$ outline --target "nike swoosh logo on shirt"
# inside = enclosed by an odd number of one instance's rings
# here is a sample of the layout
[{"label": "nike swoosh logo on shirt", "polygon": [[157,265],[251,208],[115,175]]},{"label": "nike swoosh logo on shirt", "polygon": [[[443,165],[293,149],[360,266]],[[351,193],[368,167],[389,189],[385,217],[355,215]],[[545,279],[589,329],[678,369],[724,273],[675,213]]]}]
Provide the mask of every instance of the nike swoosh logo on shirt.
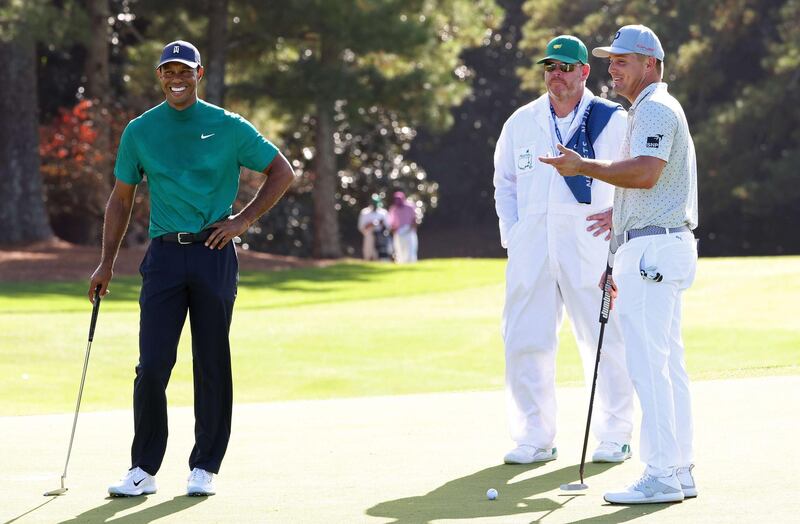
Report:
[{"label": "nike swoosh logo on shirt", "polygon": [[134,486],[138,486],[143,480],[145,480],[146,477],[139,480],[140,481],[135,481],[133,482]]},{"label": "nike swoosh logo on shirt", "polygon": [[201,140],[204,140],[211,137],[215,135],[215,133],[214,133],[206,135],[207,134],[201,134]]}]

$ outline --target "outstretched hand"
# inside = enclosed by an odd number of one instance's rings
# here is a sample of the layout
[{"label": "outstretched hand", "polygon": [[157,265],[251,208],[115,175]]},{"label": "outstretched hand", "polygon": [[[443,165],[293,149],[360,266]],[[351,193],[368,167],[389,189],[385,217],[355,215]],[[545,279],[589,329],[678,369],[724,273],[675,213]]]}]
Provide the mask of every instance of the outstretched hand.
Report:
[{"label": "outstretched hand", "polygon": [[561,155],[554,157],[539,157],[539,160],[544,163],[552,166],[557,170],[560,175],[566,177],[579,175],[582,162],[582,158],[576,152],[569,149],[558,143],[557,147]]}]

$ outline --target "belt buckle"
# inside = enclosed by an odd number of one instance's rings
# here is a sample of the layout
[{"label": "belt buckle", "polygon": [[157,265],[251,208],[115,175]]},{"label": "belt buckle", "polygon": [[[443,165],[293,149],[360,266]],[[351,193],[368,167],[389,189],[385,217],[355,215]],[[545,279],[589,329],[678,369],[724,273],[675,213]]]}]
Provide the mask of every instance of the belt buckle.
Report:
[{"label": "belt buckle", "polygon": [[191,233],[185,232],[181,232],[177,233],[177,240],[178,244],[183,245],[188,245],[192,243],[191,241],[185,241],[182,239],[182,235],[191,235]]}]

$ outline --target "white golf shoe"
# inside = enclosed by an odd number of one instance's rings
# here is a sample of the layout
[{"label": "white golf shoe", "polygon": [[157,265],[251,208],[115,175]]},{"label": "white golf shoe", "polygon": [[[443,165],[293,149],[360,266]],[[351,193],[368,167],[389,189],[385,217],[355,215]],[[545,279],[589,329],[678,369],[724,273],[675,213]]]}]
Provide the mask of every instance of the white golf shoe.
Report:
[{"label": "white golf shoe", "polygon": [[191,472],[188,478],[187,491],[187,495],[192,496],[208,496],[216,494],[213,484],[213,478],[214,474],[200,468],[194,468]]},{"label": "white golf shoe", "polygon": [[597,447],[592,456],[592,462],[597,463],[619,463],[623,462],[631,457],[631,449],[630,445],[626,443],[624,444],[608,441],[603,441]]},{"label": "white golf shoe", "polygon": [[504,464],[527,464],[550,461],[554,460],[558,457],[557,448],[538,448],[534,446],[522,444],[516,447],[505,455],[504,460]]},{"label": "white golf shoe", "polygon": [[681,489],[683,492],[685,498],[692,498],[697,497],[698,493],[692,472],[694,466],[693,464],[689,466],[677,468],[676,473],[678,479],[681,485]]},{"label": "white golf shoe", "polygon": [[608,502],[614,504],[642,504],[655,503],[678,502],[684,500],[684,494],[681,488],[681,484],[674,471],[671,475],[662,477],[656,477],[646,473],[635,483],[627,487],[624,491],[616,492],[609,492],[604,495],[604,499]]},{"label": "white golf shoe", "polygon": [[117,483],[113,484],[108,487],[108,493],[112,496],[125,496],[130,497],[151,494],[155,494],[157,490],[156,482],[154,477],[138,467],[129,470]]}]

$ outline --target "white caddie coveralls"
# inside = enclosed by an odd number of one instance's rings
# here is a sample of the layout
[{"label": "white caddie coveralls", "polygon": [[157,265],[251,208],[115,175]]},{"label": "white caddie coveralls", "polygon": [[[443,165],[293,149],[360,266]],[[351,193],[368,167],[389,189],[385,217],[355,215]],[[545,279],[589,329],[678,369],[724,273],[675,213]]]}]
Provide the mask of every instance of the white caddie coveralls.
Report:
[{"label": "white caddie coveralls", "polygon": [[[375,242],[375,229],[388,229],[388,212],[381,207],[369,206],[360,211],[357,227],[363,236],[362,249],[362,256],[364,260],[378,260],[378,254]],[[367,229],[371,224],[372,228]]]},{"label": "white caddie coveralls", "polygon": [[[673,468],[689,466],[693,459],[691,402],[681,334],[681,302],[683,291],[691,285],[695,276],[697,251],[692,231],[698,224],[697,177],[695,150],[684,113],[678,101],[669,94],[665,83],[654,83],[645,88],[634,102],[629,113],[628,132],[622,148],[623,158],[650,156],[662,159],[666,164],[655,186],[650,189],[616,189],[614,201],[614,231],[621,245],[616,253],[613,275],[619,294],[615,304],[625,337],[628,369],[642,408],[640,455],[649,474],[659,477],[670,475]],[[688,229],[682,232],[638,236],[623,243],[624,233],[650,227]]]},{"label": "white caddie coveralls", "polygon": [[[599,321],[602,293],[598,287],[599,278],[606,265],[608,245],[604,234],[596,237],[585,229],[591,224],[585,217],[611,208],[614,187],[595,179],[591,187],[591,204],[578,203],[563,179],[553,168],[539,161],[537,157],[557,154],[555,127],[551,115],[549,95],[545,95],[517,110],[505,124],[496,146],[494,179],[496,207],[500,225],[501,243],[509,251],[506,275],[506,297],[502,325],[506,362],[506,385],[511,436],[518,443],[543,448],[553,447],[556,431],[555,365],[559,330],[565,305],[570,318],[583,363],[586,385],[591,385],[600,327]],[[632,429],[633,390],[626,371],[623,342],[618,321],[613,313],[605,331],[598,375],[596,399],[593,418],[593,432],[597,440],[630,443]],[[593,145],[596,159],[617,160],[626,129],[625,111],[616,111]],[[580,125],[585,109],[594,95],[586,88],[569,130],[561,135],[567,143]]]}]

